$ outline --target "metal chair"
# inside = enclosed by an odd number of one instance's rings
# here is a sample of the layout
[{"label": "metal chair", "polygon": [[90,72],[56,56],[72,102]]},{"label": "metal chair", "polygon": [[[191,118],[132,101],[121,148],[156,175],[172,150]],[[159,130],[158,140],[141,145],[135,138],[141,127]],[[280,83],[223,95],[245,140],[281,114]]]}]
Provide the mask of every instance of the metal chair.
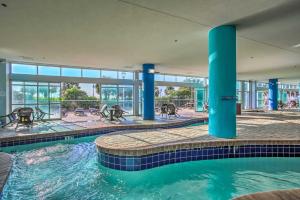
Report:
[{"label": "metal chair", "polygon": [[38,120],[44,121],[44,117],[47,115],[52,115],[49,113],[47,113],[42,110],[38,107],[37,106],[35,107],[36,113],[35,117],[37,121]]},{"label": "metal chair", "polygon": [[127,119],[122,115],[126,113],[129,113],[127,112],[121,108],[122,107],[118,105],[115,105],[111,107],[115,109],[114,112],[114,113],[113,117],[120,121],[120,117],[121,118],[125,120]]},{"label": "metal chair", "polygon": [[[13,124],[17,122],[17,113],[20,108],[17,108],[15,109],[10,113],[6,115],[2,116],[0,116],[0,120],[1,118],[5,120],[3,120],[1,121],[5,121],[2,125],[1,123],[1,127],[3,128],[9,125]],[[6,118],[8,119],[8,122],[6,122]]]},{"label": "metal chair", "polygon": [[165,114],[167,118],[168,114],[168,104],[162,104],[161,108],[160,109],[160,114],[163,118],[164,114]]},{"label": "metal chair", "polygon": [[33,126],[34,117],[33,114],[34,112],[32,108],[28,107],[26,108],[20,108],[17,113],[18,118],[17,119],[17,124],[15,129],[16,131],[20,124],[21,125],[28,127],[28,128]]},{"label": "metal chair", "polygon": [[171,103],[167,105],[167,113],[169,118],[172,116],[179,117],[181,116],[177,113],[178,110],[175,105],[176,104]]}]

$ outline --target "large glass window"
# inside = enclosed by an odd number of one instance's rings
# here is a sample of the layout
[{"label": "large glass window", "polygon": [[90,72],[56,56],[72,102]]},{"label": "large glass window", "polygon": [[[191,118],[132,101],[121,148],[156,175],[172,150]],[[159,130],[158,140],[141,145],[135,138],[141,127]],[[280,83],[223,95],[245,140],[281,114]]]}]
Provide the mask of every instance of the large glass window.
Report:
[{"label": "large glass window", "polygon": [[170,75],[165,75],[165,81],[168,82],[176,82],[176,76]]},{"label": "large glass window", "polygon": [[42,66],[38,66],[38,73],[39,75],[54,76],[60,76],[60,67],[56,67]]},{"label": "large glass window", "polygon": [[124,85],[126,86],[119,86],[119,90],[118,99],[119,105],[126,111],[130,114],[133,114],[133,86],[128,86]]},{"label": "large glass window", "polygon": [[75,77],[81,77],[81,69],[79,68],[61,68],[61,70],[62,76]]},{"label": "large glass window", "polygon": [[14,74],[23,74],[36,75],[37,73],[37,66],[33,65],[23,64],[12,64],[11,66],[11,70],[13,71],[10,71]]},{"label": "large glass window", "polygon": [[34,109],[34,111],[36,107],[51,115],[46,115],[44,119],[51,118],[60,118],[60,98],[59,100],[60,94],[60,83],[30,82],[12,82],[12,110],[19,107],[30,107]]},{"label": "large glass window", "polygon": [[131,72],[119,71],[118,74],[118,78],[121,79],[127,79],[132,80],[134,75],[133,72]]},{"label": "large glass window", "polygon": [[118,72],[116,71],[102,70],[101,71],[101,77],[104,78],[108,78],[117,79],[118,77]]},{"label": "large glass window", "polygon": [[100,78],[100,70],[86,69],[82,69],[82,77],[93,78]]},{"label": "large glass window", "polygon": [[101,90],[101,102],[104,104],[106,104],[111,107],[112,106],[117,104],[119,105],[126,111],[130,114],[133,114],[133,86],[131,85],[119,85],[121,86],[115,85],[102,85]]},{"label": "large glass window", "polygon": [[155,74],[155,81],[164,81],[165,80],[164,77],[166,75],[160,74]]}]

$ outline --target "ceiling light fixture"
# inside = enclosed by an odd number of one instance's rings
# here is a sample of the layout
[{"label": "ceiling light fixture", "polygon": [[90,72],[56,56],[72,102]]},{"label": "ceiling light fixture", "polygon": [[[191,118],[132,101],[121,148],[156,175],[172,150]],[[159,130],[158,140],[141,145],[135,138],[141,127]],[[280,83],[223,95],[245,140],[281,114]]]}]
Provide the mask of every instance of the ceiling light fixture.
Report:
[{"label": "ceiling light fixture", "polygon": [[292,47],[296,48],[300,47],[300,43],[295,45]]},{"label": "ceiling light fixture", "polygon": [[3,7],[7,7],[7,4],[3,3],[1,3],[2,8]]}]

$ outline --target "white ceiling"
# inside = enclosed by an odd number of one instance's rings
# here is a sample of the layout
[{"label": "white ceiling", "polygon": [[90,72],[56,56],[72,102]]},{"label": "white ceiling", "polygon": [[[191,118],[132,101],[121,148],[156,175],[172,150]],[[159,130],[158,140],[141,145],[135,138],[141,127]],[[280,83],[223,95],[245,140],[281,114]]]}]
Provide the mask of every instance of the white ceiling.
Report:
[{"label": "white ceiling", "polygon": [[156,63],[158,71],[166,73],[207,76],[208,67],[207,54],[207,45],[208,32],[212,27],[224,24],[237,24],[237,67],[239,79],[257,79],[280,78],[287,80],[300,80],[300,48],[292,47],[300,42],[300,0],[294,0],[197,0],[88,0],[42,0],[28,0],[24,1],[14,0],[0,0],[0,3],[6,3],[7,7],[0,6],[0,57],[18,61],[35,62],[54,64],[121,69],[139,69],[142,63]]}]

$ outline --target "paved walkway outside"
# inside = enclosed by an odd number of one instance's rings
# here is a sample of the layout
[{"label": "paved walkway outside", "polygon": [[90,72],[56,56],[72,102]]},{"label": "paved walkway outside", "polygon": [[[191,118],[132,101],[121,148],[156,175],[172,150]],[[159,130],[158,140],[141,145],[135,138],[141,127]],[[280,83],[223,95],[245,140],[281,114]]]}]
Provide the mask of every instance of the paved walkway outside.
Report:
[{"label": "paved walkway outside", "polygon": [[[141,149],[150,147],[161,146],[168,144],[185,142],[206,141],[212,141],[225,140],[220,138],[215,138],[209,135],[208,134],[208,125],[202,125],[200,126],[194,126],[172,129],[165,129],[142,131],[127,131],[117,132],[102,136],[97,139],[97,145],[109,149],[124,149],[128,150],[133,149]],[[237,117],[237,128],[238,134],[237,139],[296,139],[300,140],[300,113],[294,112],[288,112],[258,113],[250,112]]]}]

